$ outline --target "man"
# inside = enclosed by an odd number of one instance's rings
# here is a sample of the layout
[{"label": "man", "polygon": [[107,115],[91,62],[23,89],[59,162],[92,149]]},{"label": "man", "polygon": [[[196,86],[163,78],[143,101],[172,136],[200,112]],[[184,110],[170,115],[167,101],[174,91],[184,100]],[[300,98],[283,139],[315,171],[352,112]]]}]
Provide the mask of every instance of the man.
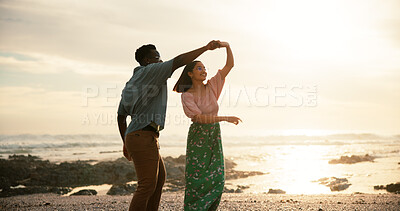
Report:
[{"label": "man", "polygon": [[[167,80],[176,69],[191,62],[207,50],[213,50],[219,47],[220,41],[211,41],[205,46],[189,52],[180,55],[168,61],[164,62],[160,59],[160,55],[155,46],[150,44],[144,45],[135,51],[135,58],[140,65],[134,69],[134,74],[128,82],[122,92],[122,96],[118,111],[118,125],[121,136],[124,143],[123,148],[123,154],[129,160],[133,160],[135,167],[138,180],[138,187],[132,199],[129,210],[158,210],[162,190],[166,177],[166,173],[163,161],[159,153],[159,147],[158,143],[159,131],[163,129],[165,121],[167,100]],[[126,119],[128,115],[131,116],[131,122],[127,128]]]}]

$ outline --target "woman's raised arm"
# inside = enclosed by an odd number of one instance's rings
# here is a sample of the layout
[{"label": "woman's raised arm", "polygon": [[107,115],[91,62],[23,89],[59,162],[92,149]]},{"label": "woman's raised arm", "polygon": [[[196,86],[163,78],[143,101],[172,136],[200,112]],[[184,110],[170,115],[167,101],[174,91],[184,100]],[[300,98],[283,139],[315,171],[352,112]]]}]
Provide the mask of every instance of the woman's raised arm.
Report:
[{"label": "woman's raised arm", "polygon": [[220,47],[225,47],[227,51],[227,56],[226,65],[220,70],[222,78],[225,78],[233,67],[234,67],[234,61],[233,54],[230,47],[229,43],[225,42],[221,42],[220,45]]}]

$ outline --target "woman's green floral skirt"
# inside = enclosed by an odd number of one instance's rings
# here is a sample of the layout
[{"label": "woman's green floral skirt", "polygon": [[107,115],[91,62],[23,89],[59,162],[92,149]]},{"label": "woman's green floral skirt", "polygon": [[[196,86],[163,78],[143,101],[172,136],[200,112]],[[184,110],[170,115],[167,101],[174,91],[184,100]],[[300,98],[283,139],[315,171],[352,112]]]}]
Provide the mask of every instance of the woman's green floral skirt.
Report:
[{"label": "woman's green floral skirt", "polygon": [[217,210],[223,192],[225,179],[224,176],[224,160],[221,139],[221,133],[219,123],[206,124],[192,123],[188,132],[186,158],[186,163],[185,178],[186,184],[185,188],[184,209],[187,210]]}]

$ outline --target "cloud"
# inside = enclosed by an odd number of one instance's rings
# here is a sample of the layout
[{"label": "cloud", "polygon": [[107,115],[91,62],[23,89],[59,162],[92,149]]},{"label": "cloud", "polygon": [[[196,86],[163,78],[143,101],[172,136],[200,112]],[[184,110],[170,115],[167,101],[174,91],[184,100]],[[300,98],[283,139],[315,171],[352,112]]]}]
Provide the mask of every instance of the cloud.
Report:
[{"label": "cloud", "polygon": [[[109,112],[115,115],[115,107],[101,107],[105,97],[104,91],[109,86],[114,87],[112,102],[116,101],[124,84],[132,75],[132,69],[138,64],[133,60],[135,49],[144,43],[154,43],[160,51],[163,60],[170,59],[179,54],[203,46],[212,38],[230,41],[235,57],[235,66],[228,78],[234,100],[244,85],[251,88],[279,85],[317,85],[321,99],[327,99],[322,110],[283,109],[271,107],[257,109],[248,107],[248,100],[242,91],[238,107],[221,106],[221,113],[243,115],[251,120],[246,123],[252,127],[260,125],[260,117],[271,121],[262,124],[274,129],[307,127],[312,128],[325,124],[329,130],[342,121],[335,118],[339,113],[357,120],[357,128],[363,128],[363,121],[356,116],[378,117],[370,113],[380,113],[382,118],[393,122],[379,126],[393,128],[399,125],[386,111],[391,111],[397,119],[400,88],[398,84],[399,74],[398,46],[392,43],[398,43],[399,5],[397,0],[384,4],[379,1],[373,1],[366,4],[362,1],[337,1],[327,4],[316,1],[303,1],[293,4],[271,1],[253,1],[247,4],[240,1],[184,1],[178,0],[149,2],[143,1],[75,1],[16,0],[12,1],[0,1],[0,82],[2,117],[12,118],[8,111],[24,111],[27,116],[18,116],[20,122],[15,122],[15,128],[26,117],[38,126],[41,118],[62,122],[69,121],[70,128],[80,129],[80,115],[86,112]],[[203,54],[199,59],[204,62],[211,75],[224,65],[226,55],[224,49]],[[99,95],[89,100],[89,111],[75,107],[80,105],[83,90],[89,87],[98,91]],[[183,115],[178,94],[170,92],[169,111],[174,115]],[[180,69],[172,77],[169,84],[179,77]],[[362,108],[362,112],[356,113],[357,108]],[[329,121],[324,119],[329,112]],[[264,97],[259,103],[267,102]],[[47,116],[50,110],[52,117]]]},{"label": "cloud", "polygon": [[[19,1],[2,1],[0,5],[1,50],[8,51],[28,52],[52,55],[69,59],[110,64],[129,64],[136,63],[133,59],[134,50],[141,45],[148,42],[161,43],[171,43],[176,49],[176,43],[188,44],[197,38],[201,39],[202,44],[206,44],[203,37],[209,37],[210,27],[216,28],[211,21],[214,16],[210,16],[210,11],[196,11],[196,7],[191,8],[175,6],[173,2],[165,2],[161,1],[156,4],[152,2],[134,1],[122,1],[117,4],[109,1],[84,2],[76,3],[69,1],[38,1],[33,2]],[[181,52],[167,48],[165,56],[172,57]],[[217,14],[218,10],[212,13]]]},{"label": "cloud", "polygon": [[19,53],[13,52],[0,52],[0,66],[2,71],[8,71],[24,73],[40,74],[59,73],[65,72],[69,71],[84,75],[121,74],[126,73],[126,68],[131,68],[126,66],[118,65],[110,65],[101,63],[97,63],[83,62],[82,61],[69,59],[57,56],[42,54]]}]

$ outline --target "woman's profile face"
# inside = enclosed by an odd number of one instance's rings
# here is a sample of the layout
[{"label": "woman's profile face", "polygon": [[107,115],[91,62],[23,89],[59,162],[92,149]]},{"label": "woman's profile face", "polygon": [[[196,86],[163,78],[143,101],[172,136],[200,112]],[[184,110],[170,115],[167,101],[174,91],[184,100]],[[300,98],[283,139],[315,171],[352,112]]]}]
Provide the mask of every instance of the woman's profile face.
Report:
[{"label": "woman's profile face", "polygon": [[202,62],[197,62],[192,72],[189,72],[189,76],[191,76],[192,80],[202,81],[206,80],[207,74],[206,69]]}]

